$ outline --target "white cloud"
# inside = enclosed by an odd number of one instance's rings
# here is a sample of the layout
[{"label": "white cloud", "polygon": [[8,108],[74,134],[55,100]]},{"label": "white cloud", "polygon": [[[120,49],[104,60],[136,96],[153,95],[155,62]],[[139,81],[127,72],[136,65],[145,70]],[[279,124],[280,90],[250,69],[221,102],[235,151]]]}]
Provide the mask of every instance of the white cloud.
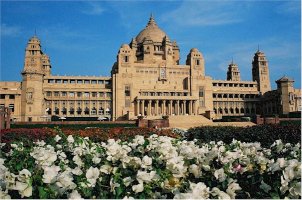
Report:
[{"label": "white cloud", "polygon": [[9,26],[5,24],[1,24],[1,36],[16,36],[20,34],[21,34],[21,28],[17,26]]},{"label": "white cloud", "polygon": [[82,10],[82,13],[89,15],[98,15],[102,14],[105,10],[101,5],[100,3],[102,2],[87,2],[87,6]]},{"label": "white cloud", "polygon": [[215,1],[184,1],[181,6],[169,13],[162,15],[163,21],[171,21],[175,22],[179,26],[213,26],[218,25],[231,24],[240,22],[244,20],[243,16],[244,12],[244,9],[248,9],[247,4],[243,2],[237,3],[239,2]]}]

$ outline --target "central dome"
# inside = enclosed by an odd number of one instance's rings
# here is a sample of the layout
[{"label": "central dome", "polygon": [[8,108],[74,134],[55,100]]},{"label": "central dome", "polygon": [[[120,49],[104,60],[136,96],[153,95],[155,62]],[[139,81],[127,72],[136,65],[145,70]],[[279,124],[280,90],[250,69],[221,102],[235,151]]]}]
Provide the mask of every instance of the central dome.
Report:
[{"label": "central dome", "polygon": [[156,23],[152,15],[151,16],[147,25],[146,28],[145,28],[137,35],[136,39],[137,43],[141,43],[143,42],[145,38],[151,39],[154,42],[159,42],[161,43],[166,35],[166,33],[159,28]]}]

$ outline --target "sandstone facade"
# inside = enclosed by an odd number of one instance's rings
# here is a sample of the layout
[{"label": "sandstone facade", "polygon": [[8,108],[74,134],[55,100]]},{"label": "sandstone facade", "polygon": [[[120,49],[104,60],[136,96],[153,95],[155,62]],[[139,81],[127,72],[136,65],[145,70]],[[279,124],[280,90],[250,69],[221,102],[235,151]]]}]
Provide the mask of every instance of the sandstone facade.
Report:
[{"label": "sandstone facade", "polygon": [[19,121],[49,121],[54,116],[77,120],[84,119],[100,120],[104,119],[115,120],[128,120],[135,119],[139,116],[146,116],[150,118],[160,118],[167,115],[174,116],[180,115],[197,116],[202,116],[212,119],[218,119],[224,116],[249,116],[257,114],[287,114],[301,109],[301,89],[293,89],[293,82],[290,78],[284,77],[276,81],[278,89],[271,91],[268,62],[264,53],[258,50],[254,55],[252,63],[252,81],[241,81],[239,67],[232,61],[227,69],[226,80],[214,80],[210,77],[205,75],[204,57],[198,49],[192,48],[187,56],[185,65],[179,65],[180,56],[179,49],[176,41],[172,41],[164,31],[158,27],[152,15],[145,28],[128,44],[122,44],[118,52],[117,59],[112,68],[111,77],[79,76],[52,76],[49,56],[42,52],[40,40],[35,36],[28,41],[26,49],[24,67],[22,74],[22,82],[0,82],[0,89],[1,93],[0,106],[10,107],[12,111],[12,120]]}]

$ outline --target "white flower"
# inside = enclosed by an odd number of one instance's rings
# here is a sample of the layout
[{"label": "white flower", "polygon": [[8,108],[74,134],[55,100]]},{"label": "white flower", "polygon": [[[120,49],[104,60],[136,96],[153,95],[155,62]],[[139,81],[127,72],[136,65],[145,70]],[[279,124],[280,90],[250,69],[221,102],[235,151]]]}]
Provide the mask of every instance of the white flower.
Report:
[{"label": "white flower", "polygon": [[65,189],[63,190],[71,189],[75,189],[77,184],[73,183],[73,177],[70,171],[68,170],[67,170],[63,172],[58,175],[56,185],[59,187]]},{"label": "white flower", "polygon": [[189,172],[193,174],[195,178],[199,178],[201,174],[201,170],[200,167],[195,164],[193,164],[189,166]]},{"label": "white flower", "polygon": [[77,190],[73,190],[72,193],[69,194],[69,199],[83,199],[80,194],[79,194]]},{"label": "white flower", "polygon": [[75,175],[79,175],[83,174],[83,171],[78,167],[75,168],[70,171]]},{"label": "white flower", "polygon": [[61,140],[61,137],[58,135],[56,135],[54,139],[57,143],[59,140]]},{"label": "white flower", "polygon": [[132,189],[135,193],[139,193],[143,191],[144,189],[143,183],[142,182],[136,185],[134,185],[133,184]]},{"label": "white flower", "polygon": [[135,199],[133,197],[129,196],[130,197],[126,196],[122,199],[128,200],[126,199],[132,199],[130,200]]},{"label": "white flower", "polygon": [[56,181],[55,177],[56,178],[57,177],[59,170],[60,172],[60,167],[58,166],[52,165],[54,166],[49,167],[45,166],[47,167],[44,167],[44,172],[42,181],[45,183],[52,183]]},{"label": "white flower", "polygon": [[123,179],[123,182],[126,187],[127,187],[134,181],[130,178],[132,177],[127,177]]},{"label": "white flower", "polygon": [[98,168],[95,168],[91,167],[87,170],[86,175],[87,181],[92,185],[90,186],[94,187],[99,176],[99,172],[100,173]]},{"label": "white flower", "polygon": [[92,160],[94,164],[97,164],[101,162],[101,158],[100,158],[96,156],[94,156]]},{"label": "white flower", "polygon": [[110,191],[114,193],[112,194],[117,194],[115,192],[115,188],[120,187],[120,184],[119,183],[115,183],[112,177],[110,180],[110,186],[111,190]]},{"label": "white flower", "polygon": [[10,195],[8,193],[8,189],[7,189],[4,191],[3,192],[1,186],[0,188],[0,199],[11,199]]},{"label": "white flower", "polygon": [[158,178],[158,176],[155,171],[151,171],[150,173],[144,171],[140,171],[140,169],[137,173],[137,178],[138,182],[143,182],[148,183]]},{"label": "white flower", "polygon": [[209,197],[210,192],[209,189],[204,183],[200,182],[196,184],[194,183],[190,183],[190,191],[187,193],[180,193],[175,195],[174,198],[175,199],[208,199]]},{"label": "white flower", "polygon": [[230,182],[226,191],[229,196],[233,199],[235,199],[236,194],[235,191],[240,190],[241,190],[241,188],[238,183],[236,183],[232,180],[228,181]]},{"label": "white flower", "polygon": [[36,161],[37,164],[43,166],[50,166],[57,160],[57,156],[56,152],[55,152],[53,147],[49,145],[45,146],[47,147],[34,147],[34,149],[30,154]]},{"label": "white flower", "polygon": [[74,163],[78,165],[78,167],[82,167],[84,164],[81,159],[78,155],[75,155],[73,158]]},{"label": "white flower", "polygon": [[142,166],[143,168],[147,168],[147,167],[152,165],[152,158],[146,155],[145,155],[142,160]]},{"label": "white flower", "polygon": [[32,186],[30,182],[31,173],[26,169],[24,169],[19,172],[19,176],[17,177],[18,181],[16,181],[16,184],[14,189],[19,191],[19,193],[23,199],[23,197],[28,197],[32,196]]},{"label": "white flower", "polygon": [[231,199],[231,197],[226,193],[220,190],[216,187],[214,187],[211,192],[212,195],[214,196],[218,196],[218,199]]},{"label": "white flower", "polygon": [[226,178],[226,174],[224,173],[224,169],[222,168],[218,170],[215,170],[214,174],[215,178],[219,180],[219,182],[223,182]]},{"label": "white flower", "polygon": [[102,165],[100,169],[100,172],[107,174],[110,174],[111,173],[113,169],[112,166],[108,165]]},{"label": "white flower", "polygon": [[70,143],[74,143],[74,139],[72,135],[70,135],[67,137],[67,141]]}]

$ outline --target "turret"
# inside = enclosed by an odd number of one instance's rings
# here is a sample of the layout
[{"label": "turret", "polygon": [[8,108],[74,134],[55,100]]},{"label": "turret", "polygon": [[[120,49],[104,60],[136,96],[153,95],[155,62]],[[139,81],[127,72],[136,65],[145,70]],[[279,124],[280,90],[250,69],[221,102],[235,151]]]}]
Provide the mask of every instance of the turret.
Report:
[{"label": "turret", "polygon": [[240,72],[237,64],[233,63],[233,61],[232,59],[232,63],[229,64],[227,75],[227,80],[236,81],[240,81]]},{"label": "turret", "polygon": [[294,88],[293,86],[294,80],[285,76],[283,76],[283,77],[276,81],[277,85],[277,88],[281,96],[281,102],[282,114],[287,114],[290,112],[294,111],[295,105],[295,99]]},{"label": "turret", "polygon": [[255,54],[252,63],[252,75],[253,81],[257,81],[258,85],[258,91],[262,93],[260,94],[264,94],[266,92],[271,90],[270,80],[269,73],[268,62],[264,53],[258,50]]},{"label": "turret", "polygon": [[187,56],[186,64],[191,66],[192,71],[195,70],[199,71],[197,72],[199,73],[195,75],[199,75],[203,76],[205,75],[204,66],[204,59],[202,54],[196,48],[192,48]]}]

